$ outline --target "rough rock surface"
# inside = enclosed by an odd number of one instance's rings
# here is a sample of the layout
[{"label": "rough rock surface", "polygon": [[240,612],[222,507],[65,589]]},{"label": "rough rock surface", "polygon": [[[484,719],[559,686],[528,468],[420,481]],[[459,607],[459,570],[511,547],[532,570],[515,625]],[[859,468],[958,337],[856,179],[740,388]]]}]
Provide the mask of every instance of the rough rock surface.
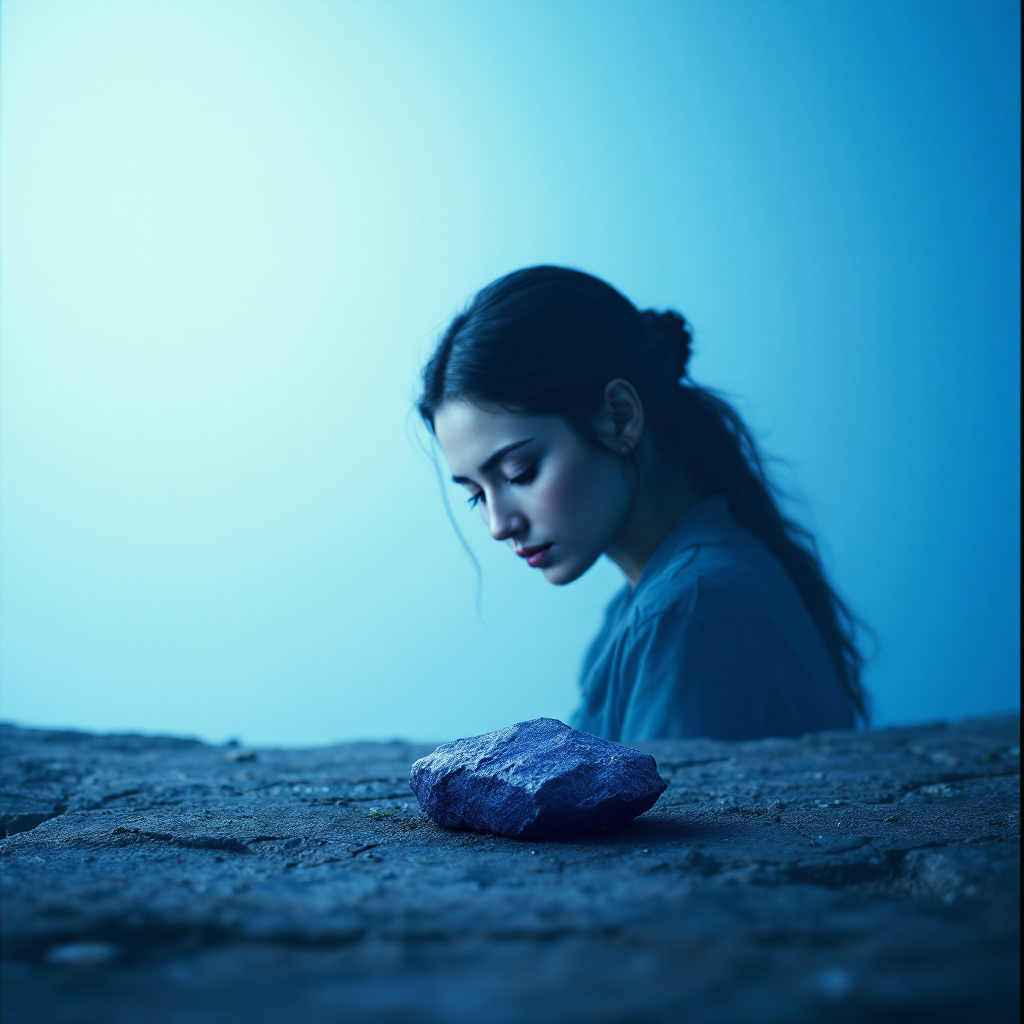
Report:
[{"label": "rough rock surface", "polygon": [[555,719],[541,718],[512,725],[501,730],[448,743],[413,764],[409,783],[425,813],[444,828],[497,834],[523,840],[547,838],[598,831],[624,824],[651,808],[666,787],[652,755],[578,731]]},{"label": "rough rock surface", "polygon": [[0,841],[3,1023],[200,1024],[570,1022],[954,1022],[1016,1022],[1018,1017],[1019,718],[1005,717],[956,724],[732,744],[697,740],[646,744],[670,785],[654,809],[618,830],[595,836],[531,843],[438,828],[418,810],[407,782],[410,764],[430,749],[401,743],[351,744],[322,749],[244,751],[181,740],[4,729],[0,736],[8,838]]}]

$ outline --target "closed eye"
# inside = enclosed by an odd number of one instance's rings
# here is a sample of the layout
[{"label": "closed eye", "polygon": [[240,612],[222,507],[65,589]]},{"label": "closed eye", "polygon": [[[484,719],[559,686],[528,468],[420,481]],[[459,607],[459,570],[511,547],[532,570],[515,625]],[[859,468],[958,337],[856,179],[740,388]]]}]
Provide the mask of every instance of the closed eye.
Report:
[{"label": "closed eye", "polygon": [[484,500],[484,496],[483,492],[479,492],[471,495],[467,500],[471,508],[476,507],[480,502]]},{"label": "closed eye", "polygon": [[540,462],[538,461],[517,476],[509,479],[507,483],[517,486],[523,486],[532,483],[538,475]]}]

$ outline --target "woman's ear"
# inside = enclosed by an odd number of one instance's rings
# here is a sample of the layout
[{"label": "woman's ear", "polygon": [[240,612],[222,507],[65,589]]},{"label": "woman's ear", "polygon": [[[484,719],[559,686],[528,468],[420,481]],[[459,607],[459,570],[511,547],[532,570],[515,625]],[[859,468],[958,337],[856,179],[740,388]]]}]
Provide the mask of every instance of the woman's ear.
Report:
[{"label": "woman's ear", "polygon": [[618,378],[609,382],[605,389],[603,406],[598,415],[597,433],[601,440],[609,449],[622,456],[628,456],[639,444],[644,429],[644,412],[642,403],[636,389],[628,381]]}]

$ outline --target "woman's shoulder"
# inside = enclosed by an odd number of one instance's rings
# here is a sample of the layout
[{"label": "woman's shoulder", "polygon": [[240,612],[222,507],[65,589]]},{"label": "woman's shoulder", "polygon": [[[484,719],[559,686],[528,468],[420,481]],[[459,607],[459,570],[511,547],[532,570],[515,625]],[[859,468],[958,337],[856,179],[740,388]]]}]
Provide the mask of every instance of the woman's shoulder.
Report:
[{"label": "woman's shoulder", "polygon": [[631,628],[639,628],[661,617],[697,617],[712,623],[724,617],[732,619],[737,611],[781,599],[788,600],[792,588],[782,568],[757,539],[732,519],[723,501],[697,522],[686,524],[677,532],[678,536],[667,538],[668,550],[659,549],[652,558],[659,560],[641,577],[627,616]]}]

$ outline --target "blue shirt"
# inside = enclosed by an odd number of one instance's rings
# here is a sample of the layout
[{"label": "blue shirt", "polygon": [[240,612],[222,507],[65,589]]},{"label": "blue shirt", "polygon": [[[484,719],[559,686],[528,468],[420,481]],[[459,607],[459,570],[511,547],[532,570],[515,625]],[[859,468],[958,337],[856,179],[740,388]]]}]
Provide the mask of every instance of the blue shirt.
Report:
[{"label": "blue shirt", "polygon": [[789,735],[854,726],[853,707],[837,677],[821,638],[795,588],[778,561],[732,517],[722,495],[706,499],[655,549],[634,589],[626,586],[609,604],[602,627],[586,655],[581,676],[582,701],[572,720],[573,727],[608,739],[625,742],[662,738],[699,737],[741,739]]}]

